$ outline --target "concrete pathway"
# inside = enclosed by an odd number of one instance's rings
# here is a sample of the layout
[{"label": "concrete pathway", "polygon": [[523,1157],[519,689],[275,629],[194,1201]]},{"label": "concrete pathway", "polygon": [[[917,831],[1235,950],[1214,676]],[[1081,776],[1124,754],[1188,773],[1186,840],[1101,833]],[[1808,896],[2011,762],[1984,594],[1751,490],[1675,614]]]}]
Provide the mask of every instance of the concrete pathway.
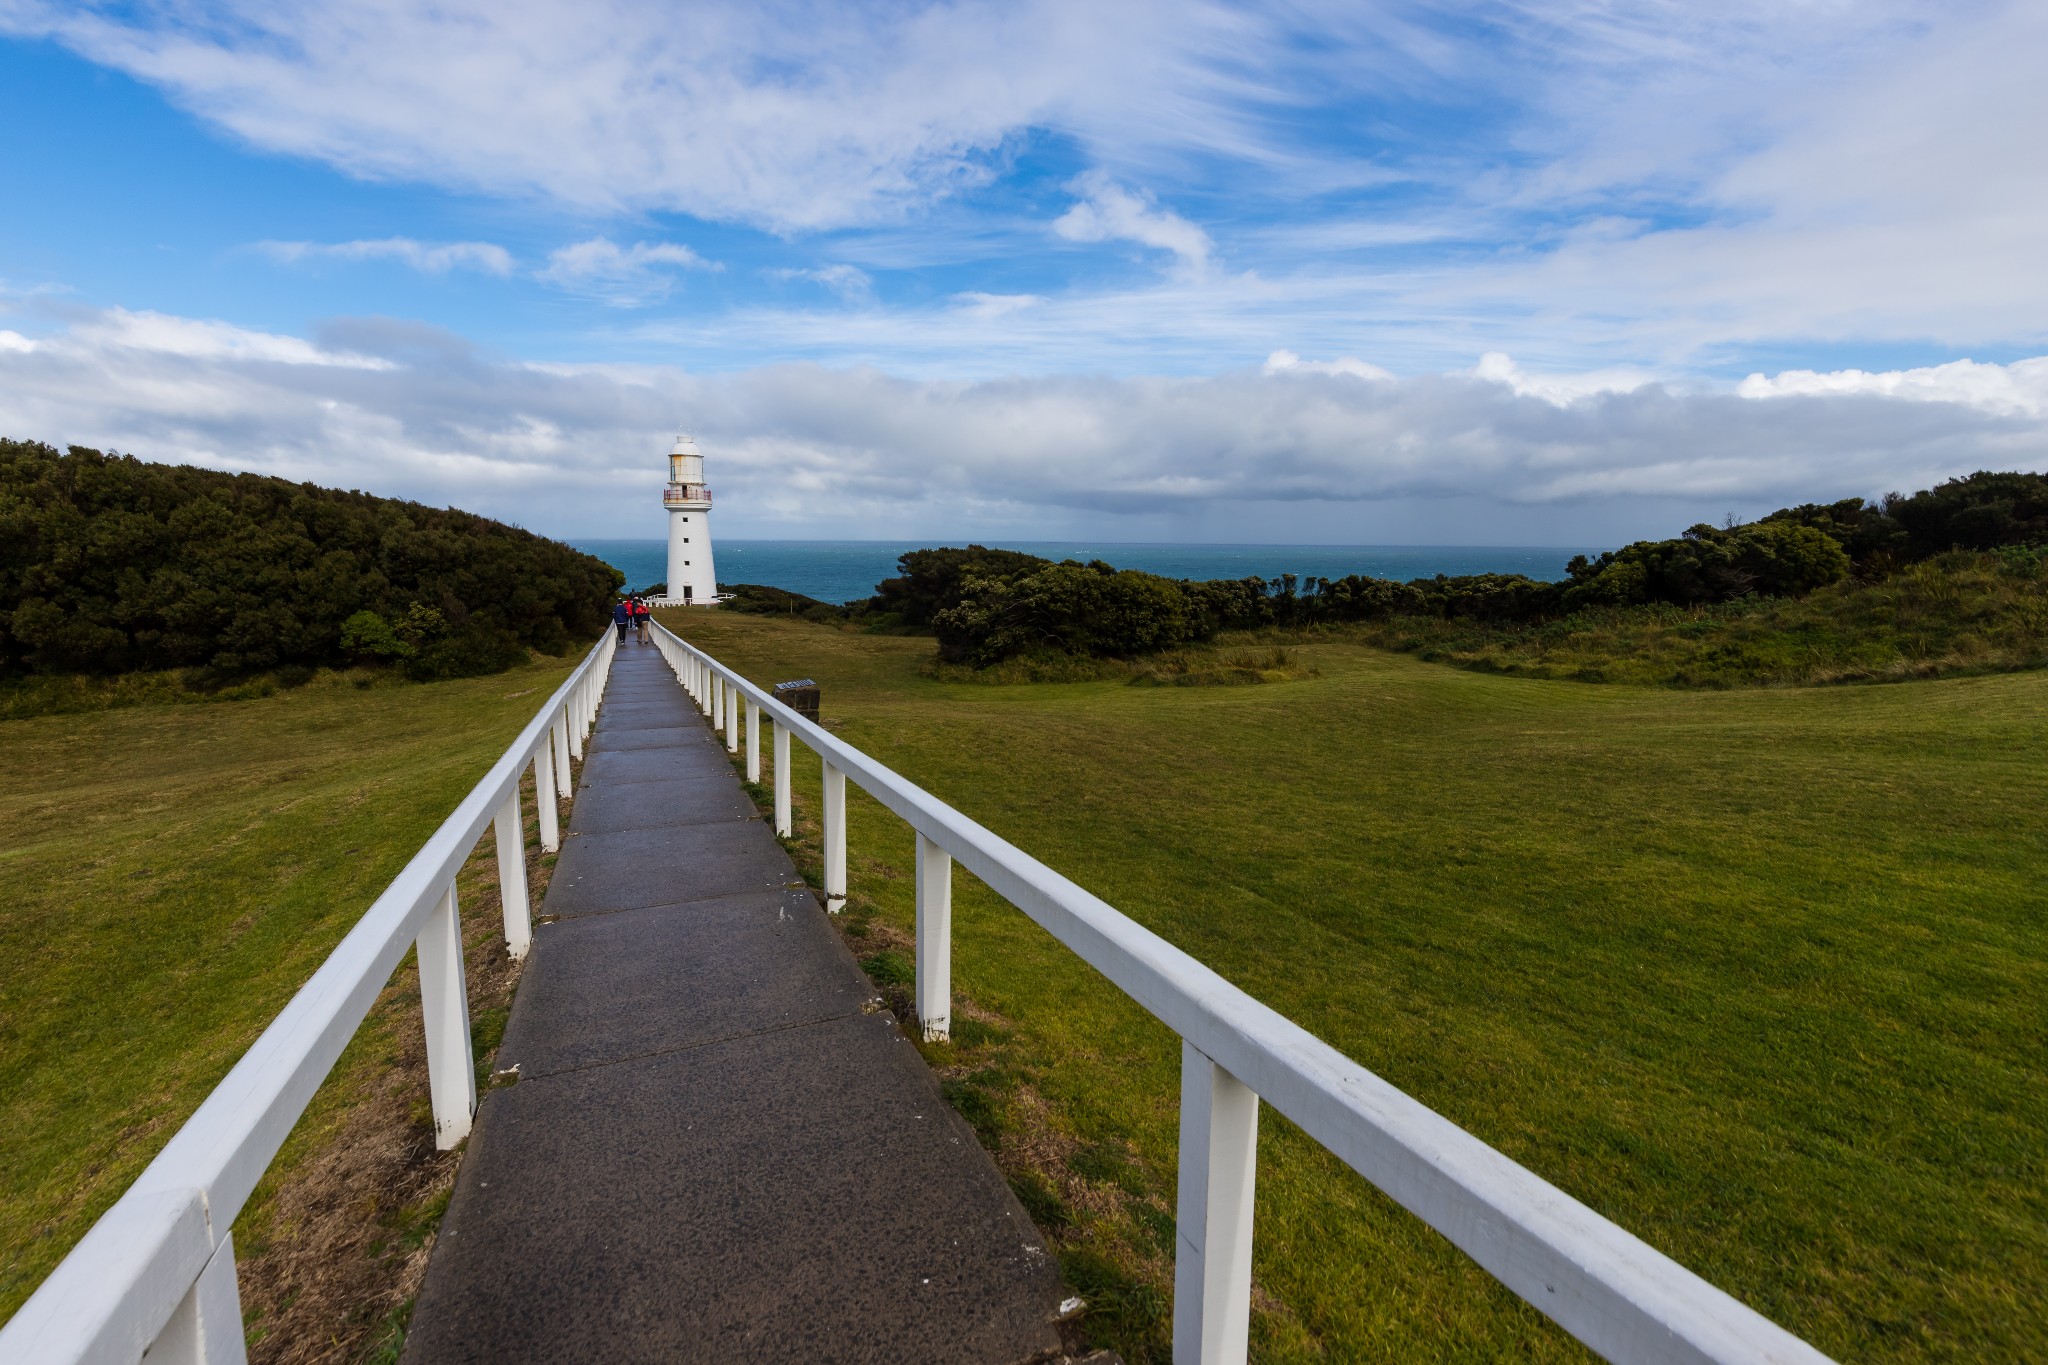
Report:
[{"label": "concrete pathway", "polygon": [[651,646],[620,649],[497,1065],[519,1067],[518,1083],[486,1093],[412,1319],[403,1359],[412,1365],[464,1362],[1025,1362],[1059,1358],[1059,1282],[1040,1236],[971,1132],[951,1109],[745,794],[721,746]]}]

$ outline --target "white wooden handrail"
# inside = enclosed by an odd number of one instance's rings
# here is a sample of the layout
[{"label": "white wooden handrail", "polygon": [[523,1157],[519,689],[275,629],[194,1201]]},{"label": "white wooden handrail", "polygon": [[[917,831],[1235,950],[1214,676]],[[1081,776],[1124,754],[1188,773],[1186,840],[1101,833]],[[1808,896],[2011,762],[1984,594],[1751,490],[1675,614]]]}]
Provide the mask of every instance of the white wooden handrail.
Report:
[{"label": "white wooden handrail", "polygon": [[789,735],[802,739],[821,759],[824,782],[824,892],[830,909],[846,898],[844,780],[849,778],[918,834],[917,1000],[927,1036],[944,1036],[950,976],[950,893],[941,885],[955,859],[1173,1030],[1184,1042],[1174,1329],[1175,1365],[1242,1362],[1247,1348],[1257,1101],[1263,1099],[1585,1345],[1608,1360],[1634,1363],[1769,1362],[1773,1365],[1822,1365],[1823,1354],[1367,1070],[1076,884],[779,701],[657,622],[656,639],[679,680],[736,745],[734,697],[747,701],[749,770],[757,774],[761,714],[773,722],[776,832],[789,834]]},{"label": "white wooden handrail", "polygon": [[476,1099],[454,882],[487,826],[496,823],[508,949],[522,958],[531,940],[519,783],[529,763],[534,767],[543,846],[560,847],[554,794],[566,794],[566,755],[578,752],[595,716],[618,640],[609,628],[585,658],[120,1199],[101,1217],[0,1332],[0,1362],[115,1362],[131,1365],[143,1358],[239,1365],[245,1355],[230,1233],[233,1220],[410,947],[417,943],[437,1144],[448,1149],[468,1134]]}]

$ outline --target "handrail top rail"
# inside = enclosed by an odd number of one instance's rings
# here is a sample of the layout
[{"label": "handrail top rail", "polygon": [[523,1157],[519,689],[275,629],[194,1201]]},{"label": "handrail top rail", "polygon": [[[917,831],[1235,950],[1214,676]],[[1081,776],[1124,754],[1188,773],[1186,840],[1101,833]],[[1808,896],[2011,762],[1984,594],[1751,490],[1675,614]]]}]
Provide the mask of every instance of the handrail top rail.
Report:
[{"label": "handrail top rail", "polygon": [[833,734],[656,621],[659,630],[963,865],[1202,1053],[1248,1086],[1373,1184],[1440,1232],[1506,1285],[1598,1353],[1628,1360],[1826,1365],[1824,1354],[1384,1080],[1058,872]]}]

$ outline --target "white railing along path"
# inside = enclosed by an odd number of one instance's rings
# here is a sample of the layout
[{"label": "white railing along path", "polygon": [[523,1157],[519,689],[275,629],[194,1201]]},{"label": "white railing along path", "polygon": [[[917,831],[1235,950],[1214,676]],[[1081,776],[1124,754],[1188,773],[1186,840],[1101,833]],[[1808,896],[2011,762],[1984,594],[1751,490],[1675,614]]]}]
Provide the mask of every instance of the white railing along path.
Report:
[{"label": "white railing along path", "polygon": [[416,944],[436,1142],[445,1151],[468,1135],[477,1100],[455,879],[488,826],[494,826],[507,949],[522,958],[532,941],[519,782],[529,763],[533,766],[542,846],[554,852],[561,841],[555,797],[571,796],[570,767],[594,721],[617,640],[609,628],[599,642],[120,1199],[102,1216],[0,1332],[0,1362],[68,1365],[72,1362],[178,1362],[182,1365],[242,1365],[246,1357],[230,1230],[235,1217],[408,950]]},{"label": "white railing along path", "polygon": [[655,637],[677,677],[736,754],[740,747],[739,701],[746,703],[746,772],[759,782],[762,715],[772,721],[775,829],[790,834],[790,737],[800,738],[822,761],[823,886],[828,909],[842,909],[846,895],[846,783],[849,779],[916,830],[916,1008],[926,1037],[946,1037],[950,1018],[951,867],[955,859],[1172,1029],[1183,1041],[1173,1345],[1175,1365],[1229,1365],[1247,1354],[1257,1115],[1261,1098],[1592,1350],[1616,1362],[1770,1362],[1774,1365],[1821,1365],[1821,1353],[1341,1054],[1087,891],[790,708],[658,623]]}]

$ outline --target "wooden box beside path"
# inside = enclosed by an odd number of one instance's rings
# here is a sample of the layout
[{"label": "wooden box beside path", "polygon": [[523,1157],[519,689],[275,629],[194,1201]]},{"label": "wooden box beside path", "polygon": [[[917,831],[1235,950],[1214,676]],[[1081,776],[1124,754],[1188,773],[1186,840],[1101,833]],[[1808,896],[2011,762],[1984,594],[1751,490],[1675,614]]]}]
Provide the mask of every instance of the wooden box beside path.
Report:
[{"label": "wooden box beside path", "polygon": [[812,678],[776,683],[773,690],[777,700],[789,706],[808,719],[814,722],[818,722],[821,692],[816,682]]}]

